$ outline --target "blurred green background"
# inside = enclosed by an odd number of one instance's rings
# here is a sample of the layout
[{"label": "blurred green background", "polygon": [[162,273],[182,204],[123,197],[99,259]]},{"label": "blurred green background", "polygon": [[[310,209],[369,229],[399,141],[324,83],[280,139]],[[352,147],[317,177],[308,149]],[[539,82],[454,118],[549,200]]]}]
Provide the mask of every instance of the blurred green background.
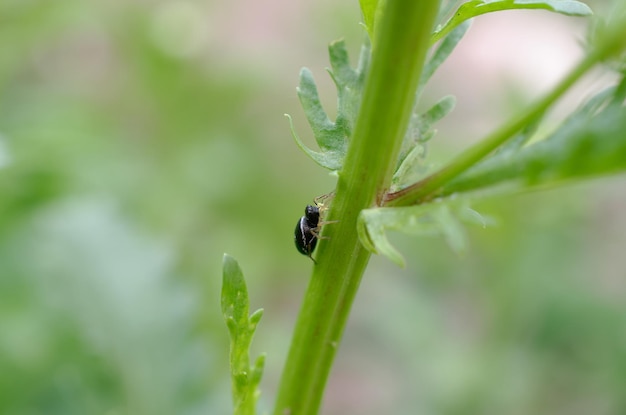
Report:
[{"label": "blurred green background", "polygon": [[[292,231],[307,202],[332,189],[335,181],[295,148],[283,113],[293,114],[300,136],[312,142],[295,94],[300,66],[309,66],[316,75],[324,101],[333,111],[334,91],[325,72],[327,43],[345,36],[355,59],[361,37],[357,2],[153,1],[5,0],[0,3],[0,415],[64,414],[148,415],[169,414],[230,414],[227,332],[218,306],[223,252],[237,257],[247,278],[253,308],[266,309],[253,345],[254,353],[268,352],[260,408],[269,411],[312,263],[293,249]],[[373,257],[330,378],[323,414],[625,414],[626,405],[626,178],[622,176],[475,205],[476,210],[497,220],[496,227],[468,229],[470,248],[464,256],[453,255],[442,240],[392,235],[409,261],[404,271],[382,258]],[[584,32],[584,21],[540,12],[521,12],[482,17],[430,87],[431,100],[449,92],[459,97],[458,107],[432,145],[432,165],[438,165],[551,85],[581,53],[577,43]],[[574,106],[586,95],[582,89],[569,104]]]}]

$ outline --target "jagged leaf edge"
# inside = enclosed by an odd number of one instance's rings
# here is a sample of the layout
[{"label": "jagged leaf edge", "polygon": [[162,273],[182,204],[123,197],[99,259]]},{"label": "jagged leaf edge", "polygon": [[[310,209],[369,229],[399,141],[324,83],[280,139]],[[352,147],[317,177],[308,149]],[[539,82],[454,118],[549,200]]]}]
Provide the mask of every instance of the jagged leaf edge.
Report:
[{"label": "jagged leaf edge", "polygon": [[[407,234],[418,235],[428,234],[442,236],[454,253],[462,254],[467,246],[467,236],[462,222],[477,223],[484,227],[493,222],[485,219],[477,212],[469,207],[470,200],[466,198],[455,198],[422,205],[404,207],[380,208],[374,208],[361,211],[357,223],[357,233],[363,246],[371,252],[377,254],[381,254],[404,269],[406,263],[403,256],[389,241],[386,234],[386,230],[392,230]],[[419,224],[415,221],[429,214],[434,223],[429,227],[424,224]]]},{"label": "jagged leaf edge", "polygon": [[343,133],[336,123],[330,120],[320,101],[319,96],[312,72],[307,68],[303,68],[300,73],[300,82],[297,88],[297,94],[306,117],[317,143],[322,151],[338,151],[345,147],[345,137]]},{"label": "jagged leaf edge", "polygon": [[322,167],[335,172],[341,169],[345,152],[339,153],[334,153],[329,151],[319,152],[312,150],[304,144],[296,133],[292,118],[289,114],[284,114],[289,121],[291,134],[299,148],[303,151],[315,162]]}]

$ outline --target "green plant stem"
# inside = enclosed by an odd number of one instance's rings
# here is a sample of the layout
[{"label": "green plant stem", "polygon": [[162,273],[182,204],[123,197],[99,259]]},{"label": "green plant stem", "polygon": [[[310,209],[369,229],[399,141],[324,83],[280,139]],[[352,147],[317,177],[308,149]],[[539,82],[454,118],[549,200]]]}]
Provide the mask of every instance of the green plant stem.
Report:
[{"label": "green plant stem", "polygon": [[620,32],[616,31],[604,42],[590,53],[549,93],[517,117],[512,119],[479,142],[465,151],[445,167],[420,181],[399,191],[386,196],[385,206],[405,206],[418,204],[439,196],[438,191],[447,183],[481,160],[512,137],[526,126],[541,116],[586,73],[599,62],[619,52],[624,46],[626,35],[626,30],[622,29]]},{"label": "green plant stem", "polygon": [[354,298],[370,256],[358,240],[356,229],[357,218],[360,211],[380,203],[389,186],[403,137],[413,106],[414,96],[430,40],[431,32],[440,1],[422,0],[386,0],[381,20],[377,25],[372,54],[372,63],[352,140],[339,178],[335,197],[325,220],[339,223],[326,225],[322,236],[328,238],[320,242],[315,266],[297,322],[290,350],[280,383],[274,415],[315,415],[318,411],[327,379]]}]

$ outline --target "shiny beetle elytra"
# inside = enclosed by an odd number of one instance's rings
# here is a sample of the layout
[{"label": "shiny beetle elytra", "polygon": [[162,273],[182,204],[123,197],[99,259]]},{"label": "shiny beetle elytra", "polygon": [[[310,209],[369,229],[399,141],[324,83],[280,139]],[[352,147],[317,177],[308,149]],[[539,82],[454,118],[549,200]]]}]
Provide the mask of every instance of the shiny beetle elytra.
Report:
[{"label": "shiny beetle elytra", "polygon": [[300,218],[296,226],[294,234],[294,239],[296,247],[301,254],[308,256],[312,261],[317,262],[312,258],[312,254],[318,241],[319,221],[320,214],[318,206],[307,205],[305,209],[305,215]]}]

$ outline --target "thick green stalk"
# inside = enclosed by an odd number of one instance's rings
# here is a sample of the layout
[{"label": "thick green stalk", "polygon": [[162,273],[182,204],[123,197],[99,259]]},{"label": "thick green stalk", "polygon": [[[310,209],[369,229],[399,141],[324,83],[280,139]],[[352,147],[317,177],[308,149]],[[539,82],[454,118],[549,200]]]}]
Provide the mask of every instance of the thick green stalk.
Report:
[{"label": "thick green stalk", "polygon": [[274,415],[313,415],[318,412],[327,378],[355,295],[370,255],[360,244],[356,231],[357,216],[361,210],[379,204],[388,188],[406,127],[413,107],[413,99],[429,44],[432,29],[440,1],[426,0],[387,0],[373,42],[372,62],[359,115],[330,210],[325,220],[339,222],[325,226],[323,236],[328,238],[321,241],[318,248],[317,261],[297,322],[288,358],[281,380]]}]

